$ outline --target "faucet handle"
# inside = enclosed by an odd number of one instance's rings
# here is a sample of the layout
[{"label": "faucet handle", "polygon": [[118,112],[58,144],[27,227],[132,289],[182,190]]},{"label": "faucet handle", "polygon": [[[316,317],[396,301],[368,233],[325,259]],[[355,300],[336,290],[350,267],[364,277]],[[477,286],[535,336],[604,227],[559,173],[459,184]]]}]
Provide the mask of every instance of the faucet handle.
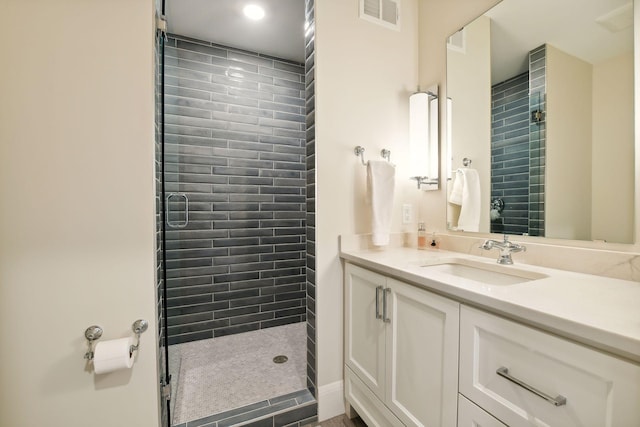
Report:
[{"label": "faucet handle", "polygon": [[511,252],[526,252],[526,246],[523,245],[519,243],[513,243],[511,241],[509,247]]},{"label": "faucet handle", "polygon": [[493,248],[495,241],[488,239],[487,238],[479,247],[480,249],[489,250]]}]

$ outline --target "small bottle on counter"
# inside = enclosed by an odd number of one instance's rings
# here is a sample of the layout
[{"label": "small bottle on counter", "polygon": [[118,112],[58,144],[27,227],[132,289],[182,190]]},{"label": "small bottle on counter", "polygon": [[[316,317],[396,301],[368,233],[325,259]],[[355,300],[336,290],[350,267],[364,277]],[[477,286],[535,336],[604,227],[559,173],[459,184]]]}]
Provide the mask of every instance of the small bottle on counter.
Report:
[{"label": "small bottle on counter", "polygon": [[427,247],[427,239],[425,226],[424,222],[420,222],[418,225],[417,238],[417,245],[418,249],[426,249]]},{"label": "small bottle on counter", "polygon": [[440,245],[440,242],[438,238],[437,240],[436,234],[437,233],[433,232],[431,238],[430,246],[434,249],[439,249]]}]

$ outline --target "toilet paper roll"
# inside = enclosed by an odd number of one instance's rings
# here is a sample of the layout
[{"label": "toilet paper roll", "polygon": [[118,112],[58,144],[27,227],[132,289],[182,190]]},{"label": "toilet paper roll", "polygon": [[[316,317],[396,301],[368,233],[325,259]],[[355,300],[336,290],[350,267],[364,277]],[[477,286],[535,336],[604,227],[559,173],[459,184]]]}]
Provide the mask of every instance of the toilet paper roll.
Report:
[{"label": "toilet paper roll", "polygon": [[95,374],[102,374],[111,372],[122,369],[130,369],[133,365],[134,360],[133,355],[130,351],[131,346],[134,345],[134,337],[102,341],[98,342],[95,348],[93,362]]}]

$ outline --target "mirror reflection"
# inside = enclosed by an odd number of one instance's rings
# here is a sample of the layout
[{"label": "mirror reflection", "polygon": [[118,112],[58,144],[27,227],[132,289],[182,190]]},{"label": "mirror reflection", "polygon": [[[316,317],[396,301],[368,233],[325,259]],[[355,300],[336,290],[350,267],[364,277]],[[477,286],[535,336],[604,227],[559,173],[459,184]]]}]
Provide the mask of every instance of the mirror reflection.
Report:
[{"label": "mirror reflection", "polygon": [[[633,9],[631,2],[615,0],[588,2],[580,0],[525,2],[521,0],[505,0],[449,38],[447,45],[448,148],[450,153],[447,220],[450,229],[583,240],[633,243],[634,214]],[[465,158],[472,161],[465,167],[462,163]]]}]

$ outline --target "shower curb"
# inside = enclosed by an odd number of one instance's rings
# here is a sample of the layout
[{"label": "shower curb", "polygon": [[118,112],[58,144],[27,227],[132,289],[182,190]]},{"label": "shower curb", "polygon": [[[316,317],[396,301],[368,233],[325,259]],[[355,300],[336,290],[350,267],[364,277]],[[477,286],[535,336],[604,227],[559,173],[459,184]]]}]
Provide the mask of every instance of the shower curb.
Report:
[{"label": "shower curb", "polygon": [[[303,389],[296,392],[290,393],[267,400],[255,403],[195,420],[172,426],[176,427],[230,427],[234,426],[241,427],[297,427],[315,421],[317,410],[317,402],[308,389]],[[264,406],[255,407],[260,404]]]}]

